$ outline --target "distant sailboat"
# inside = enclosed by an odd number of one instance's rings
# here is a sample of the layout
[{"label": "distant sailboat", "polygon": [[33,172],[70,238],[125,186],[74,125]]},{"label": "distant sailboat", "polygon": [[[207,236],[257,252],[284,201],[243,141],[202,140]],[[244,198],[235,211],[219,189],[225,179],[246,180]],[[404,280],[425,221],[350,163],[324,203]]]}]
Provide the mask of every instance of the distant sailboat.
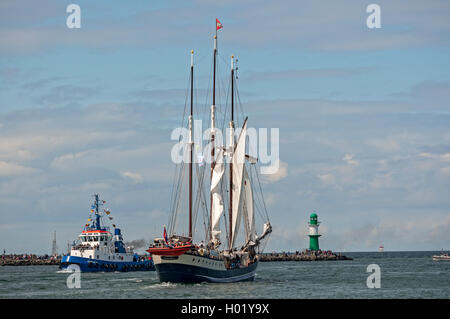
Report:
[{"label": "distant sailboat", "polygon": [[[172,221],[168,237],[165,228],[163,238],[156,238],[147,251],[152,254],[160,282],[182,282],[186,283],[205,282],[234,282],[254,279],[258,263],[258,255],[262,250],[272,229],[261,193],[258,198],[254,192],[254,186],[259,185],[259,178],[255,179],[257,159],[246,154],[247,117],[243,122],[241,131],[236,143],[234,134],[235,122],[234,111],[235,77],[234,56],[231,60],[231,103],[229,129],[229,146],[215,144],[215,97],[217,42],[217,30],[223,26],[216,19],[216,34],[214,41],[213,99],[211,109],[211,173],[210,184],[202,178],[206,167],[202,163],[196,166],[198,185],[195,196],[196,204],[194,209],[193,168],[193,159],[194,143],[192,139],[193,133],[193,76],[194,72],[193,51],[191,53],[190,93],[191,101],[190,114],[188,119],[189,137],[188,141],[189,157],[189,192],[188,209],[189,215],[188,236],[177,235],[173,230],[179,204],[179,194],[175,193]],[[197,245],[193,244],[194,234],[193,215],[197,216],[197,211],[199,206],[206,210],[205,227],[205,241]],[[257,210],[265,220],[261,234],[256,233],[255,219]],[[222,245],[221,236],[225,228],[227,242]],[[209,202],[203,192],[205,183],[209,192]],[[245,230],[244,234],[239,232],[241,224]],[[262,205],[255,205],[256,200],[262,201]],[[220,227],[221,220],[225,225],[224,229]],[[181,168],[179,173],[182,180],[183,172]],[[227,157],[230,163],[224,162]],[[244,241],[238,245],[239,239]],[[228,210],[224,209],[227,204]]]}]

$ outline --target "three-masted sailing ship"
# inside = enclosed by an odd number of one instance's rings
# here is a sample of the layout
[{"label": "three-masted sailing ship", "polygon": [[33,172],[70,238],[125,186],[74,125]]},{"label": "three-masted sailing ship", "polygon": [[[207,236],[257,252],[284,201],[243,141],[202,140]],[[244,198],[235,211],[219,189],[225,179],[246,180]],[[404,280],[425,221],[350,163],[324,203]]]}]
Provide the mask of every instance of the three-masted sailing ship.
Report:
[{"label": "three-masted sailing ship", "polygon": [[[185,283],[208,282],[234,282],[254,279],[258,263],[258,255],[263,249],[272,230],[261,190],[257,169],[258,159],[247,154],[247,118],[243,119],[242,128],[236,138],[235,127],[237,121],[235,117],[236,71],[234,56],[231,57],[230,84],[230,112],[222,110],[225,125],[226,114],[230,116],[228,131],[228,145],[220,145],[216,139],[216,85],[217,45],[217,32],[222,26],[216,18],[216,34],[214,38],[212,101],[210,112],[211,127],[210,132],[210,140],[211,166],[202,163],[194,163],[195,144],[193,140],[194,106],[194,56],[191,50],[190,83],[190,112],[187,122],[189,133],[186,148],[188,152],[187,169],[184,161],[176,174],[171,212],[172,216],[168,235],[165,226],[163,238],[156,238],[147,251],[152,254],[160,282],[181,282]],[[175,230],[176,217],[180,212],[181,184],[184,179],[185,171],[188,171],[188,234],[178,235]],[[195,219],[201,209],[204,214],[204,241],[194,243],[194,239],[198,240],[199,236],[195,228]],[[262,217],[263,223],[262,231],[258,236],[255,221],[258,214]],[[210,178],[204,178],[205,174],[210,167]],[[245,232],[240,232],[242,224]],[[194,177],[194,167],[197,172]],[[194,191],[194,181],[197,187]]]}]

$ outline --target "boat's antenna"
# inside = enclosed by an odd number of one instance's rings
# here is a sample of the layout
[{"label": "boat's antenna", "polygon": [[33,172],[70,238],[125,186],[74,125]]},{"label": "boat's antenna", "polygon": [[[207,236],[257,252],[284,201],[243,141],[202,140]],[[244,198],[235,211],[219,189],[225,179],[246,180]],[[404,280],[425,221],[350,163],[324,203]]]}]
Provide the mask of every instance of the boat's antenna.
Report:
[{"label": "boat's antenna", "polygon": [[191,52],[191,104],[189,120],[189,147],[190,151],[189,172],[189,236],[192,240],[192,181],[193,149],[192,131],[193,115],[193,88],[194,56],[193,57],[194,52],[192,49]]},{"label": "boat's antenna", "polygon": [[[230,128],[229,153],[230,159],[232,158],[233,154],[234,146],[234,57],[232,54],[231,59],[231,115]],[[229,247],[231,251],[232,247],[232,232],[233,210],[233,165],[231,159],[230,163],[229,174],[230,179],[229,181],[230,189],[229,194],[230,192],[229,203],[229,228],[230,226],[229,233],[229,238],[230,242]]]}]

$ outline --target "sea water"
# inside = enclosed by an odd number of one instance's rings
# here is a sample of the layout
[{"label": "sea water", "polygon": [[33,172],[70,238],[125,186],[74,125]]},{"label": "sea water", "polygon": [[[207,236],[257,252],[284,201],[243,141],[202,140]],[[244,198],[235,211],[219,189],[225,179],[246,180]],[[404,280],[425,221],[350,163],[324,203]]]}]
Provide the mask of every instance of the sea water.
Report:
[{"label": "sea water", "polygon": [[[257,298],[386,298],[450,298],[450,261],[433,261],[431,256],[440,252],[360,252],[344,254],[355,259],[351,261],[283,262],[265,262],[259,264],[256,279],[252,282],[246,282],[223,284],[204,283],[200,284],[185,284],[159,283],[156,272],[92,273],[81,273],[80,288],[68,288],[67,283],[69,273],[59,271],[58,266],[8,266],[0,267],[0,298],[184,298],[236,298],[240,299]],[[367,288],[367,278],[372,274],[366,271],[370,264],[377,264],[380,268],[380,288]]]}]

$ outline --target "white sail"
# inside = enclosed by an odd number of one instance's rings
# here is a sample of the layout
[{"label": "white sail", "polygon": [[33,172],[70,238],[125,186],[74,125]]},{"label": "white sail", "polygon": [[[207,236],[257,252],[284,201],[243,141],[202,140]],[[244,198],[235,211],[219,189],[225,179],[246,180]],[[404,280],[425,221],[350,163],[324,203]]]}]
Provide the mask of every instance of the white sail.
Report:
[{"label": "white sail", "polygon": [[233,187],[232,202],[232,226],[231,247],[233,247],[239,231],[240,222],[242,211],[242,199],[241,192],[242,194],[243,175],[245,160],[246,134],[247,122],[245,121],[244,125],[240,134],[236,147],[232,156],[232,168],[233,174],[232,183]]},{"label": "white sail", "polygon": [[244,165],[244,190],[243,192],[244,196],[243,201],[244,199],[243,210],[246,227],[247,225],[246,234],[246,240],[247,242],[255,240],[255,229],[254,212],[253,193],[251,183],[247,170]]},{"label": "white sail", "polygon": [[259,245],[264,238],[272,232],[272,227],[269,221],[267,221],[263,226],[263,232],[260,236],[256,236],[256,244]]},{"label": "white sail", "polygon": [[220,232],[219,223],[223,210],[223,202],[220,189],[220,184],[224,173],[223,150],[224,149],[220,149],[217,155],[216,160],[214,167],[213,172],[211,183],[212,204],[211,211],[211,217],[212,227],[211,225],[212,233],[212,242],[217,245],[220,243]]}]

